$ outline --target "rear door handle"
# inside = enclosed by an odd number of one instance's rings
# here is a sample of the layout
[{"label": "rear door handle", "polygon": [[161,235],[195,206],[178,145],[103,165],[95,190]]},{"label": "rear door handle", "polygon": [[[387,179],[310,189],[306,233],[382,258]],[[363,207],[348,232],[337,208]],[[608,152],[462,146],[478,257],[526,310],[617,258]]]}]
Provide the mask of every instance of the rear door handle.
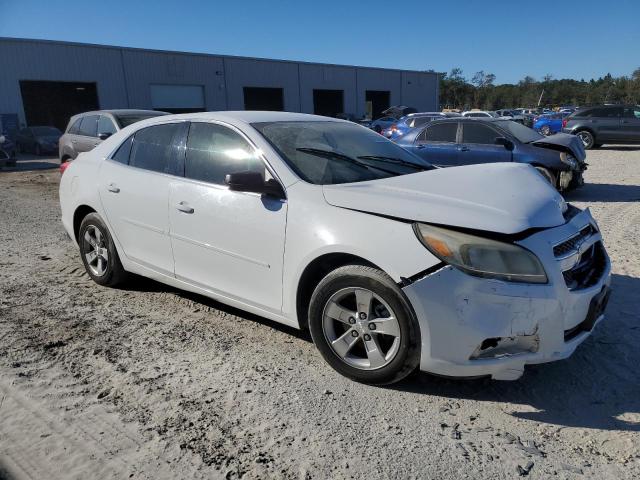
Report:
[{"label": "rear door handle", "polygon": [[117,187],[114,183],[110,183],[107,188],[109,192],[115,193],[119,193],[121,188]]},{"label": "rear door handle", "polygon": [[183,201],[181,201],[176,205],[176,209],[182,212],[189,214],[193,214],[194,212],[194,208],[190,207],[188,203]]}]

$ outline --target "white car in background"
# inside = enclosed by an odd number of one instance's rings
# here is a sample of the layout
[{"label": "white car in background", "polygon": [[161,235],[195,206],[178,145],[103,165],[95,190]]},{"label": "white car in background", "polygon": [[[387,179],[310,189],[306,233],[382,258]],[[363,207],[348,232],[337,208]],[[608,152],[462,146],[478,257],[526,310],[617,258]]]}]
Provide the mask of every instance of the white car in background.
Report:
[{"label": "white car in background", "polygon": [[503,380],[521,377],[525,365],[567,358],[601,320],[608,299],[610,264],[597,226],[590,213],[568,205],[532,166],[506,163],[437,169],[368,129],[350,122],[305,114],[244,111],[172,115],[145,120],[122,129],[72,163],[61,177],[60,194],[63,226],[77,244],[88,275],[100,285],[116,286],[131,272],[220,301],[297,328],[308,328],[319,351],[333,368],[356,381],[378,384],[397,382],[415,369],[450,376],[487,376]]}]

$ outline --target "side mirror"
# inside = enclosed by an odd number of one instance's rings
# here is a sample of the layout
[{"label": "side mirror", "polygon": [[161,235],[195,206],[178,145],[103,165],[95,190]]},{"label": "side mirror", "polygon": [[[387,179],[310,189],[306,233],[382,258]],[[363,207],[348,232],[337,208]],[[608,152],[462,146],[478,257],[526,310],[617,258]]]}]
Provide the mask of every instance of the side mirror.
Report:
[{"label": "side mirror", "polygon": [[273,196],[281,199],[285,198],[285,194],[280,184],[276,180],[272,179],[265,181],[263,175],[254,171],[243,171],[225,175],[225,182],[232,191],[250,192]]},{"label": "side mirror", "polygon": [[98,137],[101,140],[105,140],[111,136],[113,134],[111,133],[100,133],[99,132]]},{"label": "side mirror", "polygon": [[514,150],[514,146],[513,142],[508,139],[504,137],[497,137],[494,142],[496,145],[500,145],[504,146],[504,148],[510,151]]}]

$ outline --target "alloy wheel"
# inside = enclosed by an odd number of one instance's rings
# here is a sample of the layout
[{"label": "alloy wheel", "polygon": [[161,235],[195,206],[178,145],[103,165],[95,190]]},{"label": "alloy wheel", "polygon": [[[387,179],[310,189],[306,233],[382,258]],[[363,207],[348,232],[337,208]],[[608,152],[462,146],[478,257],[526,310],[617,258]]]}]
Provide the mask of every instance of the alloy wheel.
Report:
[{"label": "alloy wheel", "polygon": [[88,266],[92,273],[97,276],[103,276],[107,271],[109,255],[105,240],[105,236],[97,226],[93,225],[89,225],[86,230],[83,239],[83,251]]},{"label": "alloy wheel", "polygon": [[350,366],[364,370],[375,370],[383,367],[391,363],[397,354],[400,346],[401,334],[399,323],[395,314],[388,304],[382,297],[368,289],[356,287],[342,289],[333,294],[326,303],[323,312],[322,326],[324,335],[334,353]]}]

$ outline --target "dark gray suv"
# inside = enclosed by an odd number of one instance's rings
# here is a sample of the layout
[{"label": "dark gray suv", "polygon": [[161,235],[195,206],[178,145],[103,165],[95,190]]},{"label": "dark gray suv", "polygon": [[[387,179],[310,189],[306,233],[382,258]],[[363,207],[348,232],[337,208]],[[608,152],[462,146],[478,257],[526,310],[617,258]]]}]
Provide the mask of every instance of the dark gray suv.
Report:
[{"label": "dark gray suv", "polygon": [[603,105],[583,108],[563,119],[563,132],[578,135],[582,141],[585,149],[596,148],[604,144],[640,144],[640,106],[632,105]]}]

